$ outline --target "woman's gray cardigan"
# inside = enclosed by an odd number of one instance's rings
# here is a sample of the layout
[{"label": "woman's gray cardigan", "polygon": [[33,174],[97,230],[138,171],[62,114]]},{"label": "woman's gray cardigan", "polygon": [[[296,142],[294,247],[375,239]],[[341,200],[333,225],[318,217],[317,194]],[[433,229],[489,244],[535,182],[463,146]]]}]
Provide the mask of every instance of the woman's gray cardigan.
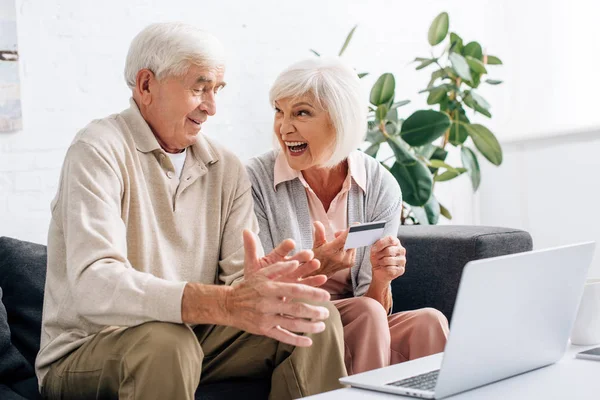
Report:
[{"label": "woman's gray cardigan", "polygon": [[[291,238],[296,242],[296,250],[312,249],[313,239],[312,227],[306,191],[299,179],[283,182],[274,191],[274,167],[278,151],[271,151],[258,157],[252,158],[246,166],[252,186],[254,206],[260,229],[259,236],[266,253],[270,252],[275,245],[286,239]],[[373,158],[359,151],[365,164],[366,176],[366,193],[352,180],[347,209],[349,226],[355,223],[387,221],[384,235],[396,236],[399,229],[402,200],[400,187],[389,171]],[[370,284],[372,275],[368,248],[358,248],[356,256],[356,261],[351,270],[351,276],[354,296],[363,296]]]}]

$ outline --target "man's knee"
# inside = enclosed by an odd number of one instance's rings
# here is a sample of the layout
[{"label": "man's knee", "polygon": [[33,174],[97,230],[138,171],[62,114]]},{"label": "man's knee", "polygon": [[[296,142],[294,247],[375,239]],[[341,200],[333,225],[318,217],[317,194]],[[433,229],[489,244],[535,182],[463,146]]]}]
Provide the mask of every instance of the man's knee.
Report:
[{"label": "man's knee", "polygon": [[341,332],[343,331],[343,326],[340,314],[338,310],[332,302],[326,302],[317,305],[327,308],[329,312],[329,317],[324,321],[326,326],[326,331],[330,329]]},{"label": "man's knee", "polygon": [[135,330],[136,339],[131,351],[135,351],[136,358],[144,359],[144,362],[153,362],[157,364],[173,365],[173,361],[176,360],[182,363],[193,365],[197,364],[200,369],[203,357],[203,353],[199,343],[193,331],[187,325],[162,322],[149,322],[134,328],[130,328]]}]

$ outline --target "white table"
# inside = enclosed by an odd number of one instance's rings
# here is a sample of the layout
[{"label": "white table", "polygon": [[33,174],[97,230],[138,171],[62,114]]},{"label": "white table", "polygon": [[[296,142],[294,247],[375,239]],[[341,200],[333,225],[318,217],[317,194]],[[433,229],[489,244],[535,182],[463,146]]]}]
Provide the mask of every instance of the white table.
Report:
[{"label": "white table", "polygon": [[[574,358],[576,353],[597,346],[578,346],[570,345],[566,354],[560,361],[555,364],[494,383],[449,397],[454,400],[496,400],[520,399],[535,400],[539,399],[582,400],[600,400],[600,361],[583,360]],[[405,398],[404,399],[415,398],[354,388],[344,388],[307,398],[320,400],[331,399],[353,400],[355,399],[376,400]],[[424,365],[433,369],[440,368],[442,353],[434,355],[413,361],[410,365],[404,362],[408,371],[416,366]]]}]

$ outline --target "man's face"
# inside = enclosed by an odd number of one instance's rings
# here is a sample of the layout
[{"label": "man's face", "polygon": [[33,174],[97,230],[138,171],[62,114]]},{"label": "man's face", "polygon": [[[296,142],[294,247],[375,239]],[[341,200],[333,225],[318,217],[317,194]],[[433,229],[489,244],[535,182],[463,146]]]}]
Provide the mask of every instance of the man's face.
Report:
[{"label": "man's face", "polygon": [[159,81],[155,79],[150,80],[150,86],[151,100],[146,106],[145,118],[152,129],[162,147],[168,152],[174,153],[179,152],[196,142],[197,136],[200,132],[202,125],[208,118],[216,113],[216,101],[215,97],[219,90],[225,86],[224,77],[224,66],[208,68],[195,66],[191,66],[186,75],[167,77]]}]

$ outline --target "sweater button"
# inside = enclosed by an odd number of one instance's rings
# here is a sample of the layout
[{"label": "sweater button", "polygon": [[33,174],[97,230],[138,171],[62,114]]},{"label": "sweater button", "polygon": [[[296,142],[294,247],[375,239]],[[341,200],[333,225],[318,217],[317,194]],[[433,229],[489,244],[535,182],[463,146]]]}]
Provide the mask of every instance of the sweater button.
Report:
[{"label": "sweater button", "polygon": [[171,179],[173,176],[173,172],[169,171],[168,170],[167,174],[166,174],[169,179]]}]

